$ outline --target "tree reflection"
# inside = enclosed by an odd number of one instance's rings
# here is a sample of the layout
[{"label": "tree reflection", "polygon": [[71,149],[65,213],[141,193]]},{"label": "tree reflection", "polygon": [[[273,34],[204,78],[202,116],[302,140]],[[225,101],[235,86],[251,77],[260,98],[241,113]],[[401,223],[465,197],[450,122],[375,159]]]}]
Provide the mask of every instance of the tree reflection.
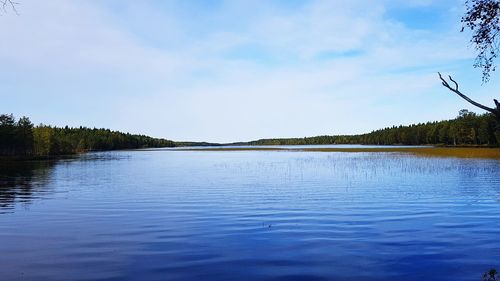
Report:
[{"label": "tree reflection", "polygon": [[0,213],[8,212],[14,208],[16,203],[28,204],[34,199],[42,197],[46,193],[50,191],[46,189],[47,183],[50,179],[56,161],[0,161]]}]

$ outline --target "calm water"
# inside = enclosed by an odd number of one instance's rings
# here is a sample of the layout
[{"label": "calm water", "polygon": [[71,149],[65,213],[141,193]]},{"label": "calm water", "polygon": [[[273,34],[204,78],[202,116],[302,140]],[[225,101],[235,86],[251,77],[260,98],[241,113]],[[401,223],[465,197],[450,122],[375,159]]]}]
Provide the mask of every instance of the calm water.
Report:
[{"label": "calm water", "polygon": [[389,153],[327,153],[252,151],[233,152],[157,151],[123,151],[119,152],[87,154],[76,158],[54,162],[4,163],[0,167],[0,280],[480,280],[481,273],[492,267],[500,268],[500,161],[446,158],[425,158]]},{"label": "calm water", "polygon": [[422,146],[388,145],[361,145],[353,144],[327,144],[325,145],[234,145],[212,146],[195,146],[181,147],[146,149],[147,150],[153,150],[157,151],[166,150],[191,150],[211,148],[212,149],[243,148],[284,148],[293,149],[316,148],[388,148],[386,149],[394,148],[417,147],[433,147],[431,146]]}]

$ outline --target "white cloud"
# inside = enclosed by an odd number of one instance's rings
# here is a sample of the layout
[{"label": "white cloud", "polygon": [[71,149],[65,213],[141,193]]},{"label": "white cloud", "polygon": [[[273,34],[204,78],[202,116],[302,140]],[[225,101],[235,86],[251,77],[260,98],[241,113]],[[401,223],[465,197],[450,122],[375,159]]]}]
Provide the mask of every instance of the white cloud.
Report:
[{"label": "white cloud", "polygon": [[[445,118],[454,107],[446,104],[450,99],[435,94],[441,90],[435,75],[436,71],[471,57],[463,36],[450,29],[450,23],[443,23],[442,30],[413,30],[387,17],[388,6],[416,7],[433,5],[433,1],[372,1],[368,6],[366,1],[312,1],[296,7],[280,7],[269,1],[255,2],[229,2],[209,12],[191,6],[187,7],[170,2],[157,7],[148,2],[120,2],[120,13],[113,7],[102,6],[98,1],[53,1],[24,1],[20,16],[9,15],[1,18],[0,32],[5,39],[0,44],[1,73],[9,72],[8,65],[14,68],[17,79],[10,77],[6,84],[17,90],[19,97],[6,104],[15,109],[0,107],[0,110],[25,112],[48,123],[99,126],[183,140],[230,141],[246,140],[264,137],[359,133],[387,125]],[[40,93],[50,98],[43,106],[25,101]],[[37,73],[46,80],[40,87],[29,86],[35,83]],[[330,53],[332,57],[321,58],[324,53]],[[71,106],[70,111],[60,109]]]}]

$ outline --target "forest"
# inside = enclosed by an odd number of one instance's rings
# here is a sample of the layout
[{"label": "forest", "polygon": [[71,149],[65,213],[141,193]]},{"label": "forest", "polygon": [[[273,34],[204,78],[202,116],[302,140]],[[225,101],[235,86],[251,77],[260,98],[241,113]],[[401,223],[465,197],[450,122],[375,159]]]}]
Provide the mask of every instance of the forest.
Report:
[{"label": "forest", "polygon": [[[170,140],[103,129],[81,127],[75,128],[67,126],[63,128],[44,125],[34,126],[28,117],[15,118],[12,114],[1,114],[0,119],[0,156],[43,157],[74,154],[91,151],[184,146],[193,146],[222,145],[220,144],[193,142],[175,142]],[[490,113],[479,115],[467,110],[461,110],[458,117],[451,120],[430,122],[403,126],[395,126],[374,131],[366,134],[354,135],[338,135],[297,138],[287,138],[265,139],[247,142],[233,143],[229,145],[308,145],[331,144],[404,145],[439,145],[460,146],[464,145],[485,146],[498,146],[500,142],[500,135],[496,127],[496,117]]]},{"label": "forest", "polygon": [[460,111],[457,118],[450,120],[414,124],[407,126],[395,126],[377,130],[371,132],[366,134],[354,135],[338,135],[295,138],[264,139],[242,143],[234,143],[242,145],[308,145],[331,144],[355,144],[378,145],[441,145],[458,146],[464,145],[487,146],[498,146],[500,142],[500,136],[496,128],[496,117],[490,113],[479,115],[464,109]]},{"label": "forest", "polygon": [[160,147],[170,147],[174,146],[174,142],[169,140],[154,138],[143,135],[137,135],[102,129],[82,127],[74,128],[67,126],[63,128],[55,127],[41,124],[35,127],[28,117],[22,117],[17,120],[12,114],[0,114],[0,156],[43,157],[59,155],[67,155],[90,151],[145,148]]}]

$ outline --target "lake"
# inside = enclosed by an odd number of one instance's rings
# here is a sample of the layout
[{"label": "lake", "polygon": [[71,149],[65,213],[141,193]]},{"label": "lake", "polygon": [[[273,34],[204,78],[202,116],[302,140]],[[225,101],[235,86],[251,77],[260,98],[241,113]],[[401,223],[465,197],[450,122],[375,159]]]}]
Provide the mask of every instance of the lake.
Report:
[{"label": "lake", "polygon": [[0,163],[0,280],[481,280],[481,274],[492,267],[500,268],[500,160],[424,157],[401,153],[276,151],[213,151],[138,150],[86,154],[56,161]]}]

